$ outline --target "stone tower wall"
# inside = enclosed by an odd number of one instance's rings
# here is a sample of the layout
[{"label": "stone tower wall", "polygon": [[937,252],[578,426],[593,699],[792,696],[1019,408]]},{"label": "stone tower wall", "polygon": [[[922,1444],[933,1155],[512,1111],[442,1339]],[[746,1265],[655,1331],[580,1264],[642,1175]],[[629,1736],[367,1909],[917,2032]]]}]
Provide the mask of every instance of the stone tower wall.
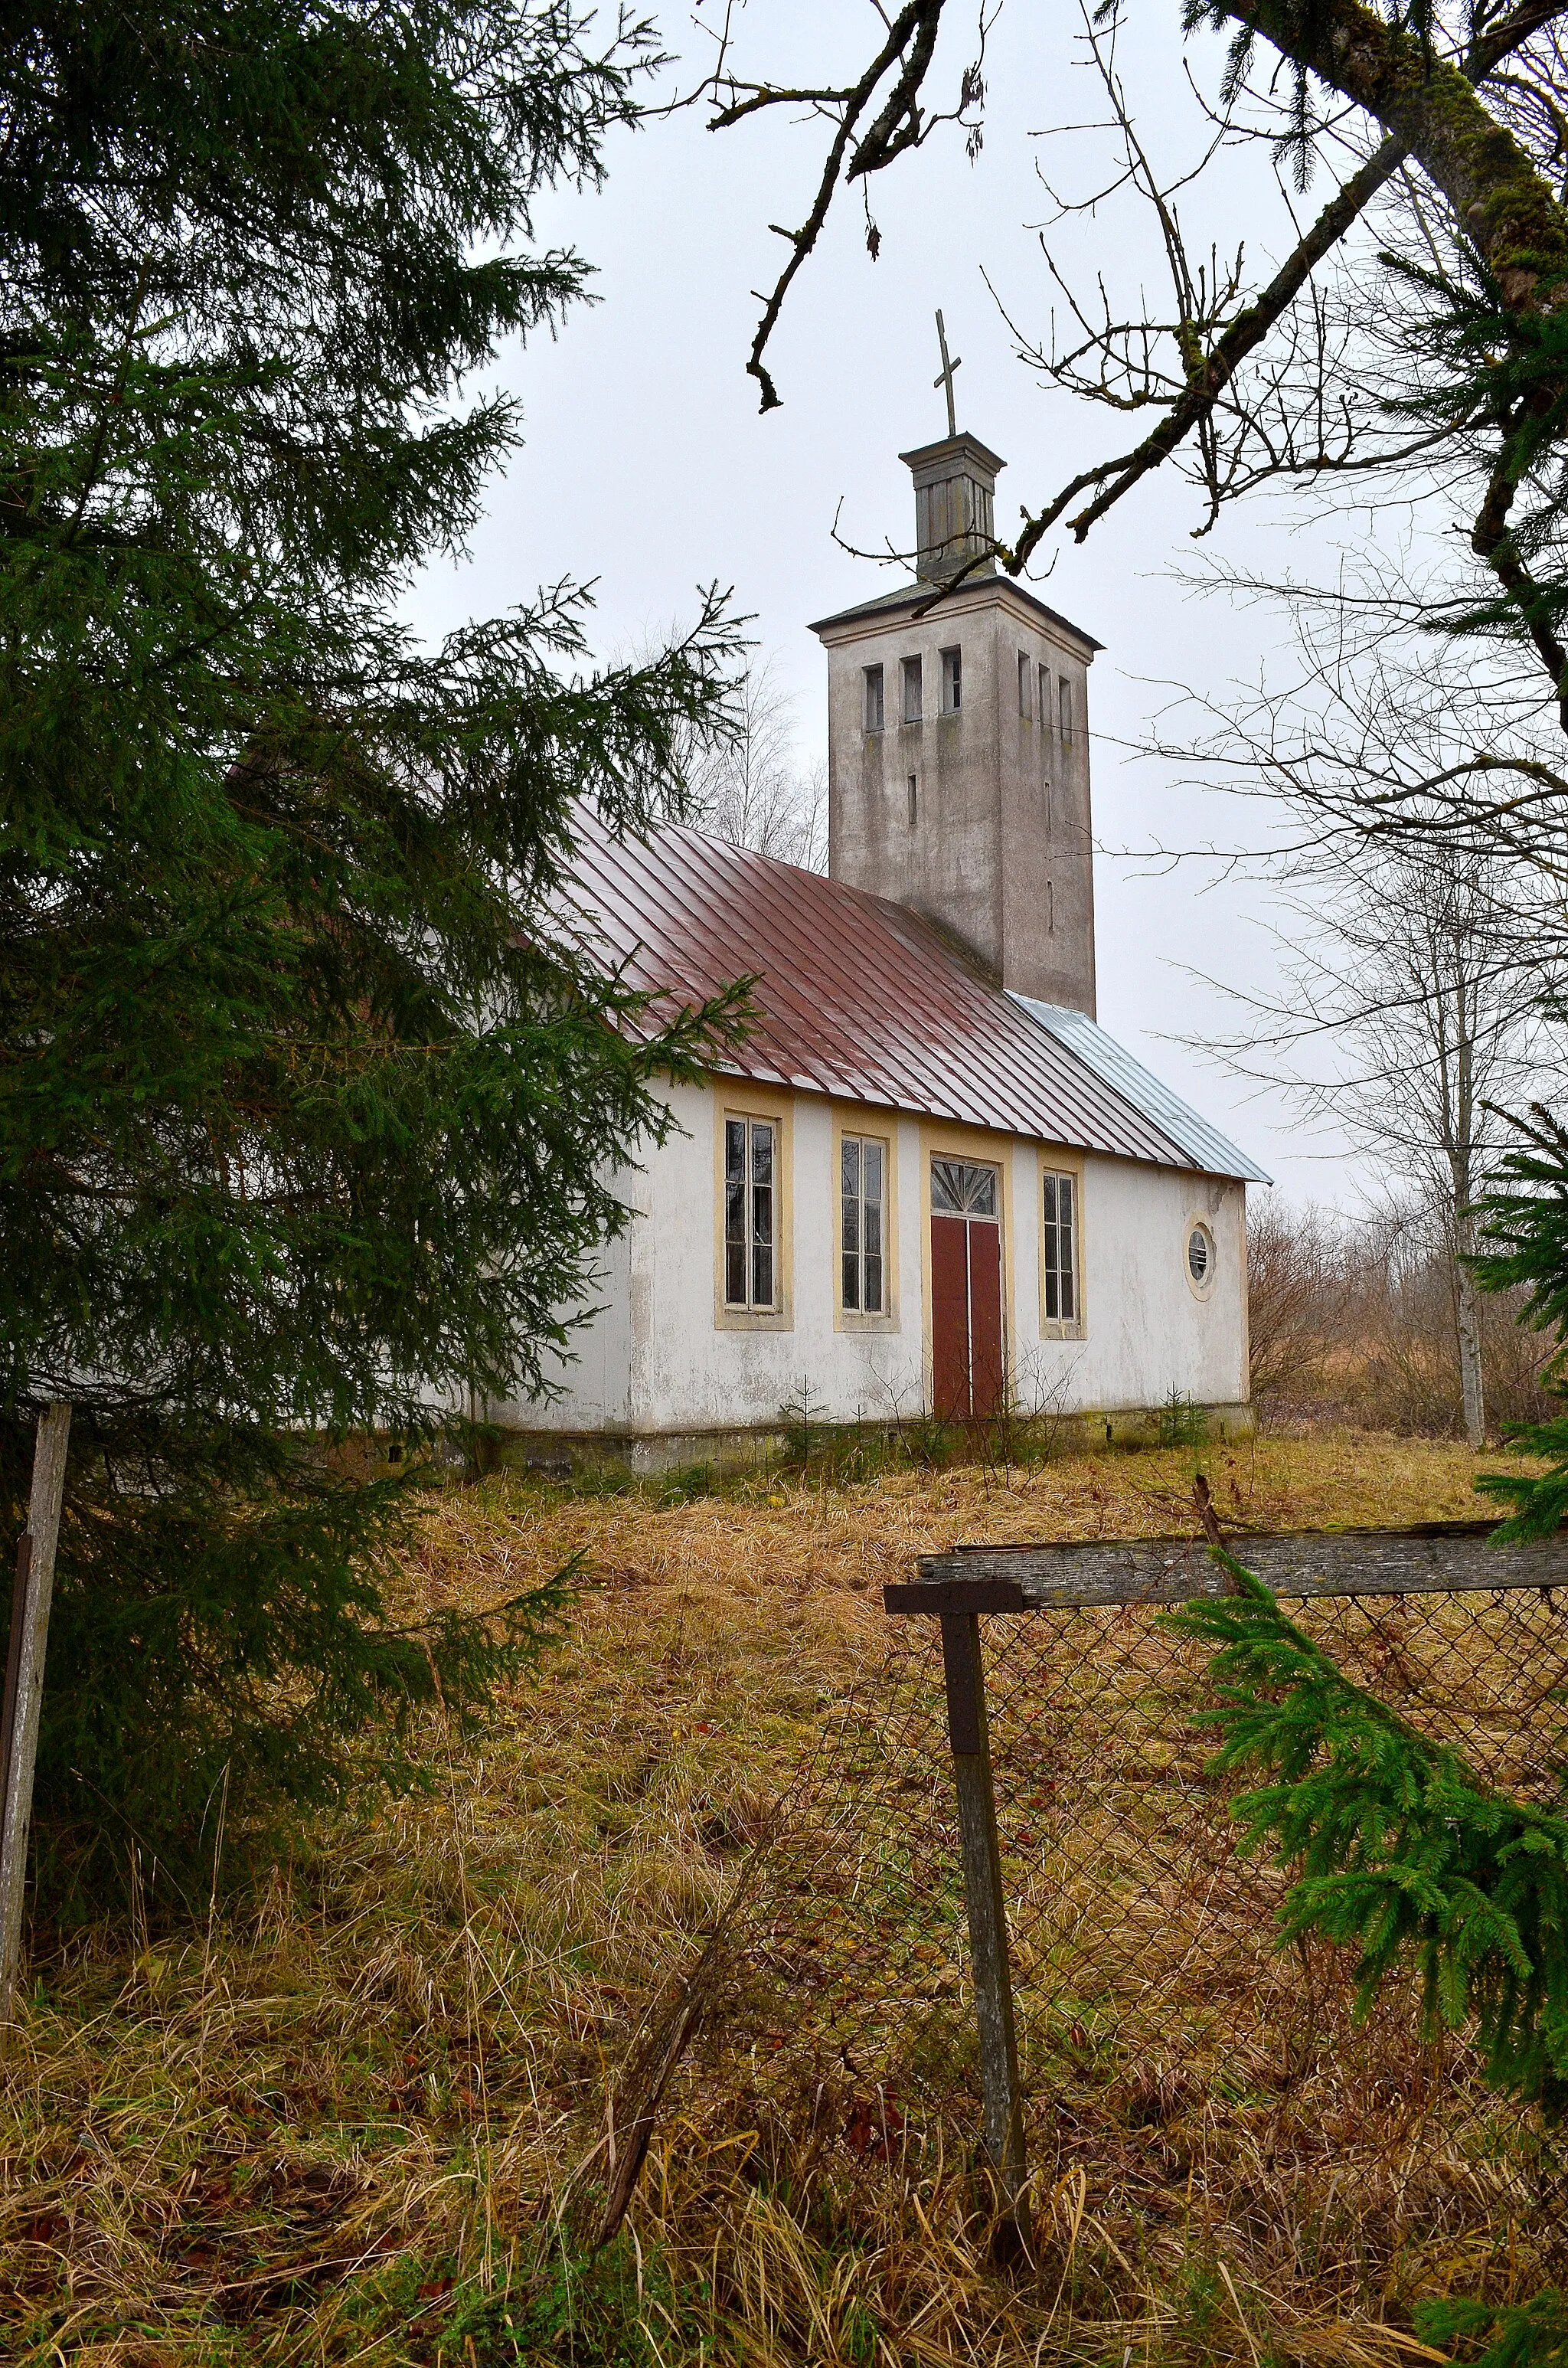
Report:
[{"label": "stone tower wall", "polygon": [[[982,576],[916,617],[914,599],[892,609],[832,620],[818,628],[829,653],[830,872],[848,884],[910,905],[948,928],[1008,988],[1094,1015],[1096,1009],[1092,849],[1087,719],[1087,670],[1095,644],[1045,614],[1004,578]],[[924,712],[918,723],[903,720],[903,667],[908,657],[920,658]],[[961,652],[961,702],[955,713],[942,709],[942,653]],[[883,666],[884,720],[881,731],[866,728],[866,668]],[[1069,686],[1073,730],[1064,741],[1060,726],[1060,685]],[[1019,710],[1018,658],[1028,666],[1028,713]],[[1040,668],[1050,679],[1050,715],[1040,715]]]}]

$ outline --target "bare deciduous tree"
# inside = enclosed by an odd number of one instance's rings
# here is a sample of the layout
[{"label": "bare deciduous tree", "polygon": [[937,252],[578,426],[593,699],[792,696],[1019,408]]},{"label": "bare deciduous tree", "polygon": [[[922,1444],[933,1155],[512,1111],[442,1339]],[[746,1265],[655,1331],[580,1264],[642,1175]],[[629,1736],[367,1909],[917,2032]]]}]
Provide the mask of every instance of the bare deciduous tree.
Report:
[{"label": "bare deciduous tree", "polygon": [[1317,1379],[1323,1357],[1324,1300],[1337,1279],[1338,1261],[1325,1241],[1323,1222],[1317,1211],[1296,1213],[1273,1196],[1249,1204],[1247,1224],[1249,1358],[1251,1393],[1256,1403],[1268,1404],[1310,1388]]},{"label": "bare deciduous tree", "polygon": [[814,871],[826,869],[826,781],[823,766],[802,770],[797,757],[791,699],[777,686],[770,660],[748,671],[734,693],[734,734],[717,747],[710,744],[694,756],[687,780],[692,819],[724,841]]},{"label": "bare deciduous tree", "polygon": [[[1096,165],[1040,232],[1053,324],[1042,334],[1017,327],[1019,355],[1048,384],[1137,423],[1139,433],[1057,486],[1041,485],[995,556],[1015,575],[1046,557],[1055,530],[1083,538],[1159,468],[1184,470],[1199,487],[1201,531],[1230,504],[1274,489],[1424,506],[1446,558],[1404,612],[1412,631],[1483,643],[1534,677],[1515,687],[1568,733],[1568,350],[1560,325],[1568,305],[1568,0],[1187,0],[1188,66],[1200,103],[1187,152],[1162,164],[1153,148],[1176,136],[1166,118],[1139,123],[1118,69],[1117,43],[1138,36],[1137,12],[1085,4],[1080,43],[1100,102],[1079,131],[1097,142]],[[952,0],[909,0],[882,12],[860,74],[787,86],[750,63],[756,21],[728,11],[703,88],[716,129],[735,127],[771,108],[819,126],[824,138],[813,191],[763,308],[749,361],[767,409],[779,400],[766,357],[782,309],[837,202],[857,188],[866,200],[869,245],[880,244],[869,207],[876,177],[918,152],[944,125],[981,141],[994,7],[984,1],[972,41]],[[1434,805],[1470,814],[1478,805],[1528,828],[1528,808],[1568,811],[1568,770],[1542,752],[1478,740],[1427,795],[1378,810],[1381,828],[1429,833]],[[1168,277],[1169,301],[1152,305],[1140,284],[1124,299],[1100,279],[1098,253],[1082,287],[1060,257],[1068,218],[1128,201],[1147,210]],[[1235,150],[1252,143],[1285,230],[1274,260],[1235,242]],[[1312,217],[1299,205],[1315,171],[1335,182]],[[1025,0],[1026,20],[1044,45],[1061,19]],[[1229,39],[1222,63],[1210,63],[1196,38],[1210,29]],[[1210,232],[1192,228],[1213,189]],[[1008,293],[1010,322],[1029,306]]]},{"label": "bare deciduous tree", "polygon": [[1290,894],[1284,991],[1274,1000],[1247,996],[1245,1032],[1214,1048],[1235,1072],[1284,1087],[1311,1118],[1332,1125],[1376,1159],[1401,1208],[1435,1217],[1450,1276],[1466,1437],[1478,1447],[1486,1434],[1478,1289],[1469,1261],[1476,1247],[1474,1209],[1506,1127],[1497,1106],[1527,1099],[1561,1050],[1561,1031],[1544,1006],[1554,981],[1539,935],[1525,930],[1515,875],[1495,856],[1395,843],[1370,860],[1335,849],[1290,867],[1299,893]]}]

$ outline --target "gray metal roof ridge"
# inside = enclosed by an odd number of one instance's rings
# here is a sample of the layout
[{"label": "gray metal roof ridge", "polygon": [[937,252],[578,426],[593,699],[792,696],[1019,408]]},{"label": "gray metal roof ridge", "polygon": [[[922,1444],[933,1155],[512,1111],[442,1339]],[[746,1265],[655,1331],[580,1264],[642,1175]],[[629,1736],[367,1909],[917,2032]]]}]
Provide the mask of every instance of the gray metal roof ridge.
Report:
[{"label": "gray metal roof ridge", "polygon": [[1217,1128],[1195,1110],[1087,1015],[1070,1008],[1051,1006],[1007,988],[1007,997],[1171,1138],[1200,1171],[1271,1185],[1274,1179]]}]

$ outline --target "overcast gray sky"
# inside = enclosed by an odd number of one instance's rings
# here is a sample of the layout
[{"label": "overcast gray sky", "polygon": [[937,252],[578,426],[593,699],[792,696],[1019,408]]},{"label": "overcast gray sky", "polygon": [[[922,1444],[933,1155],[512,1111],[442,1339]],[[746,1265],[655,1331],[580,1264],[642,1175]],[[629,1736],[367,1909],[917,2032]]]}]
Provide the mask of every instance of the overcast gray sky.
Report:
[{"label": "overcast gray sky", "polygon": [[[525,404],[528,442],[494,494],[466,564],[431,572],[417,588],[414,612],[431,630],[501,608],[562,575],[597,579],[600,645],[619,648],[689,612],[699,582],[729,584],[793,702],[802,759],[825,750],[824,659],[806,623],[879,588],[877,567],[835,547],[832,528],[863,549],[912,539],[913,495],[897,453],[945,431],[932,313],[940,303],[957,353],[960,420],[1007,459],[997,494],[1003,531],[1085,461],[1119,448],[1128,423],[1042,389],[1018,359],[983,270],[1025,326],[1043,332],[1052,297],[1035,230],[1052,211],[1036,165],[1085,192],[1108,153],[1103,134],[1037,138],[1050,125],[1104,117],[1068,6],[1010,0],[991,41],[985,145],[972,165],[950,131],[873,186],[881,257],[869,258],[858,198],[852,196],[796,284],[770,356],[784,407],[762,418],[744,366],[758,305],[785,250],[766,225],[801,219],[823,153],[821,129],[778,118],[716,136],[691,112],[613,141],[602,194],[551,199],[540,217],[545,235],[576,245],[597,267],[598,304],[576,312],[559,338],[506,354],[500,375]],[[1234,1082],[1176,1039],[1236,1029],[1190,968],[1251,985],[1272,974],[1266,898],[1257,886],[1195,861],[1158,871],[1117,850],[1234,839],[1238,814],[1180,788],[1131,753],[1175,682],[1217,695],[1283,643],[1278,619],[1196,596],[1171,575],[1192,561],[1196,495],[1174,478],[1153,480],[1079,546],[1062,543],[1041,595],[1107,645],[1091,676],[1101,1021],[1260,1159],[1291,1198],[1352,1201],[1358,1178],[1341,1144],[1304,1134],[1282,1099]],[[750,56],[784,75],[820,76],[867,53],[877,25],[868,0],[756,0],[742,18]],[[1137,40],[1120,53],[1147,140],[1167,165],[1190,154],[1200,124],[1184,87],[1175,0],[1133,0]],[[1188,211],[1189,226],[1261,259],[1284,248],[1289,228],[1263,158],[1230,158]],[[1136,298],[1141,270],[1157,310],[1167,302],[1145,231],[1115,204],[1058,236],[1059,251]],[[1308,565],[1313,536],[1262,509],[1226,520],[1204,549],[1246,564]],[[664,28],[692,79],[707,8]]]}]

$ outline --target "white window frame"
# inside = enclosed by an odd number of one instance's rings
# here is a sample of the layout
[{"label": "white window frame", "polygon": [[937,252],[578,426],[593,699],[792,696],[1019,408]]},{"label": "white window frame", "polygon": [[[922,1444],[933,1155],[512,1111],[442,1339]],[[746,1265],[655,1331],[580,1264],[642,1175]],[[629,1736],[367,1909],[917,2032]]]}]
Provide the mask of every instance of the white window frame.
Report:
[{"label": "white window frame", "polygon": [[[1212,1295],[1219,1275],[1219,1245],[1212,1220],[1206,1212],[1197,1212],[1188,1214],[1183,1228],[1181,1242],[1182,1269],[1192,1295],[1200,1302],[1206,1301]],[[1206,1243],[1209,1258],[1205,1273],[1201,1278],[1195,1277],[1191,1269],[1190,1247],[1193,1235],[1201,1232]]]},{"label": "white window frame", "polygon": [[[1082,1164],[1056,1151],[1040,1155],[1036,1204],[1040,1248],[1040,1301],[1041,1338],[1077,1340],[1085,1338],[1084,1175]],[[1062,1314],[1061,1284],[1064,1270],[1060,1257],[1060,1216],[1056,1219],[1058,1257],[1052,1264],[1051,1227],[1047,1213],[1050,1187],[1059,1194],[1063,1184],[1070,1189],[1072,1200],[1070,1266],[1073,1314]]]},{"label": "white window frame", "polygon": [[[886,1137],[845,1128],[839,1131],[837,1167],[839,1205],[837,1285],[840,1314],[849,1319],[884,1319],[891,1312],[891,1268],[889,1229],[891,1190],[892,1145]],[[879,1190],[874,1197],[866,1190],[867,1155],[874,1155],[879,1169]],[[873,1257],[876,1262],[877,1304],[868,1304],[868,1267]],[[874,1206],[879,1246],[873,1252],[868,1241],[867,1211]],[[850,1191],[846,1169],[852,1153],[856,1167],[856,1191]],[[853,1262],[856,1296],[852,1302],[847,1292]]]},{"label": "white window frame", "polygon": [[881,663],[865,666],[862,670],[863,690],[863,728],[868,734],[881,732],[885,727],[885,668]]},{"label": "white window frame", "polygon": [[941,713],[949,714],[960,712],[962,704],[962,658],[961,646],[952,646],[939,651]]},{"label": "white window frame", "polygon": [[[775,1315],[782,1308],[782,1130],[776,1117],[727,1110],[722,1115],[721,1243],[722,1299],[730,1315]],[[733,1185],[732,1153],[737,1133],[741,1142],[741,1228],[738,1243],[732,1232]],[[757,1177],[756,1145],[763,1135],[767,1139],[767,1176],[765,1182]],[[737,1247],[742,1260],[742,1296],[733,1294],[733,1254]],[[767,1252],[768,1293],[765,1298],[757,1289],[759,1252]],[[759,1238],[757,1228],[758,1194],[766,1192],[766,1242]]]}]

